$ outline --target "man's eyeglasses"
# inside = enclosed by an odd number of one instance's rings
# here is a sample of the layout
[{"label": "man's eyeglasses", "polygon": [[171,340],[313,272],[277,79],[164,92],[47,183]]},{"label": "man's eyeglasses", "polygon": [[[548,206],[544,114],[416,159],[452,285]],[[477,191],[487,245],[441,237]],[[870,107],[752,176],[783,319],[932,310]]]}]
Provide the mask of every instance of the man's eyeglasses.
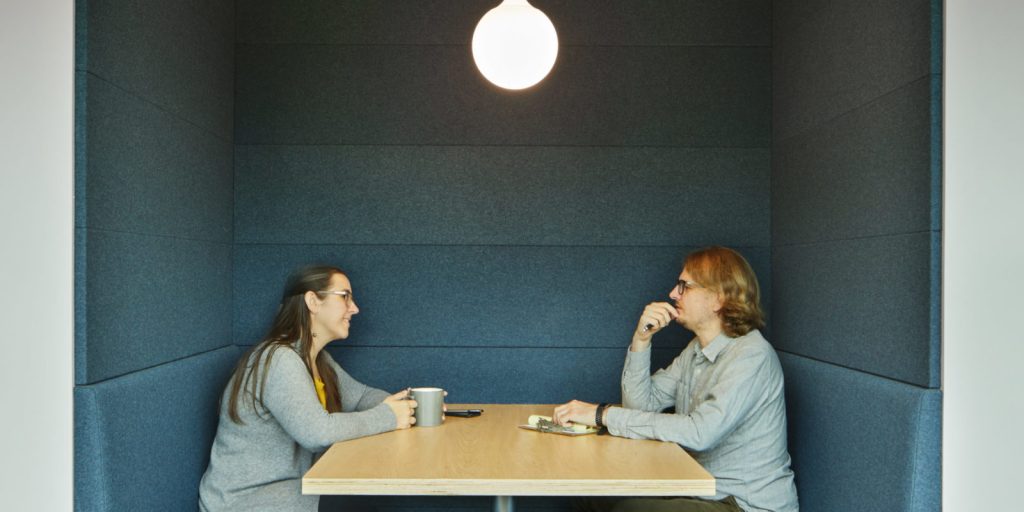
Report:
[{"label": "man's eyeglasses", "polygon": [[679,295],[683,295],[688,288],[691,289],[705,288],[692,281],[688,281],[680,279],[677,283],[676,290]]},{"label": "man's eyeglasses", "polygon": [[316,293],[323,294],[328,294],[337,295],[343,298],[347,303],[351,304],[353,297],[352,292],[347,290],[335,291],[337,290],[327,290],[321,291]]}]

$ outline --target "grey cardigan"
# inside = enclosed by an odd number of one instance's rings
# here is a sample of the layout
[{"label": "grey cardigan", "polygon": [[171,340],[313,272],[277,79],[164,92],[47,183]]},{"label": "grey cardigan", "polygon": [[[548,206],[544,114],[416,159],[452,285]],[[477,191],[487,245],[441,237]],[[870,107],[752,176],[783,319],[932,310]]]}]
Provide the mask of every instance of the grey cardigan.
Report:
[{"label": "grey cardigan", "polygon": [[328,413],[320,404],[310,375],[297,351],[283,346],[272,354],[262,399],[265,410],[253,410],[250,392],[240,396],[239,415],[245,424],[237,424],[230,419],[227,409],[230,392],[230,383],[222,395],[218,427],[211,451],[210,462],[199,486],[199,509],[210,512],[240,510],[317,511],[319,496],[301,494],[301,477],[311,467],[314,453],[322,452],[336,442],[394,430],[396,419],[389,406],[383,403],[388,393],[362,384],[351,377],[325,353],[338,378],[343,413]]}]

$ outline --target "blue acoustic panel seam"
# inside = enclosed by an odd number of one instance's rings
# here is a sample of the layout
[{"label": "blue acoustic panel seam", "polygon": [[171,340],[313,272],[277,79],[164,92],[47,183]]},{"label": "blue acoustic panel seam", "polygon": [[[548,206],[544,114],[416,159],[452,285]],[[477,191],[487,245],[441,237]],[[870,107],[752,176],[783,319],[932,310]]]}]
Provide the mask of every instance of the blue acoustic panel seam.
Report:
[{"label": "blue acoustic panel seam", "polygon": [[791,20],[782,20],[780,24],[789,28],[775,32],[773,63],[774,73],[773,95],[776,137],[783,138],[808,128],[896,87],[929,73],[932,67],[932,0],[903,0],[891,2],[862,2],[845,0],[831,3],[828,7],[799,13],[786,9],[779,10],[785,15],[807,16],[807,21],[796,23]]},{"label": "blue acoustic panel seam", "polygon": [[87,227],[112,229],[232,242],[233,147],[195,127],[133,98],[100,80],[80,76],[79,80],[88,82],[85,130],[84,168],[80,168],[79,178],[85,178],[85,194],[75,199],[82,206],[81,220]]},{"label": "blue acoustic panel seam", "polygon": [[171,3],[163,2],[103,2],[93,0],[78,2],[76,24],[86,34],[76,45],[76,52],[84,64],[84,68],[148,99],[230,141],[232,136],[235,25],[234,2],[208,2],[201,0],[188,0]]},{"label": "blue acoustic panel seam", "polygon": [[933,312],[939,297],[932,297],[934,271],[931,267],[934,232],[908,234],[795,246],[775,246],[772,251],[772,306],[776,316],[773,324],[774,342],[784,350],[926,387],[937,386],[940,372],[933,352],[938,343],[934,338],[938,332],[932,324]]},{"label": "blue acoustic panel seam", "polygon": [[189,125],[202,132],[208,137],[229,145],[233,144],[231,138],[215,132],[183,116],[179,113],[174,112],[166,106],[136,92],[126,88],[110,79],[110,78],[88,70],[77,70],[75,74],[80,74],[86,79],[102,84],[110,89],[118,91],[125,97],[137,103],[145,105],[154,110],[181,123]]},{"label": "blue acoustic panel seam", "polygon": [[[941,75],[924,74],[913,78],[881,93],[877,96],[870,97],[861,102],[854,104],[843,110],[822,118],[815,124],[782,136],[773,133],[772,142],[773,148],[782,143],[804,136],[812,135],[822,128],[841,121],[846,117],[858,115],[864,109],[878,109],[877,103],[894,101],[890,98],[896,95],[905,94],[908,88],[920,87],[922,82],[930,81],[934,84],[937,79],[941,82]],[[931,109],[931,104],[924,109]]]},{"label": "blue acoustic panel seam", "polygon": [[778,246],[831,239],[862,237],[932,230],[935,203],[932,137],[930,113],[931,95],[930,80],[923,79],[888,96],[830,122],[816,131],[776,143],[773,159],[772,192],[772,242]]},{"label": "blue acoustic panel seam", "polygon": [[79,349],[86,352],[84,380],[78,380],[79,384],[100,380],[219,346],[230,340],[232,248],[230,244],[204,242],[79,228],[87,246],[85,270],[76,270],[76,281],[84,279],[85,295],[76,297],[76,308],[84,308],[86,318],[84,338],[80,338]]}]

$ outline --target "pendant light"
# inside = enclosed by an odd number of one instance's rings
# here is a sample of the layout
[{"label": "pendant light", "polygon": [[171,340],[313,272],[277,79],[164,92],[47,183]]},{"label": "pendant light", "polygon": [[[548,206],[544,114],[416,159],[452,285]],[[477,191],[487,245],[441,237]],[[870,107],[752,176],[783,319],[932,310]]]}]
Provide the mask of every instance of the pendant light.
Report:
[{"label": "pendant light", "polygon": [[512,90],[526,89],[540,82],[552,69],[558,53],[558,40],[555,28],[547,16],[524,0],[504,0],[501,4],[487,12],[480,20],[474,32],[472,43],[473,58],[478,68],[485,78],[499,87]]}]

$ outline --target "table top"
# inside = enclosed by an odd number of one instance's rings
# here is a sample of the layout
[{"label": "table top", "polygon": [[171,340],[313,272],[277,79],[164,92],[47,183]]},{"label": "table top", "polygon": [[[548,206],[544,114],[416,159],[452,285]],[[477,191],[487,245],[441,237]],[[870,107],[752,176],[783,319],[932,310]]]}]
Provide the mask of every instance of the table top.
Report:
[{"label": "table top", "polygon": [[482,415],[474,418],[449,417],[439,427],[415,427],[334,444],[302,478],[303,494],[395,495],[592,496],[711,496],[715,494],[715,479],[677,444],[650,440],[633,440],[607,435],[564,436],[518,428],[533,414],[551,415],[554,405],[496,404],[449,404],[448,408],[477,408],[485,410]]}]

